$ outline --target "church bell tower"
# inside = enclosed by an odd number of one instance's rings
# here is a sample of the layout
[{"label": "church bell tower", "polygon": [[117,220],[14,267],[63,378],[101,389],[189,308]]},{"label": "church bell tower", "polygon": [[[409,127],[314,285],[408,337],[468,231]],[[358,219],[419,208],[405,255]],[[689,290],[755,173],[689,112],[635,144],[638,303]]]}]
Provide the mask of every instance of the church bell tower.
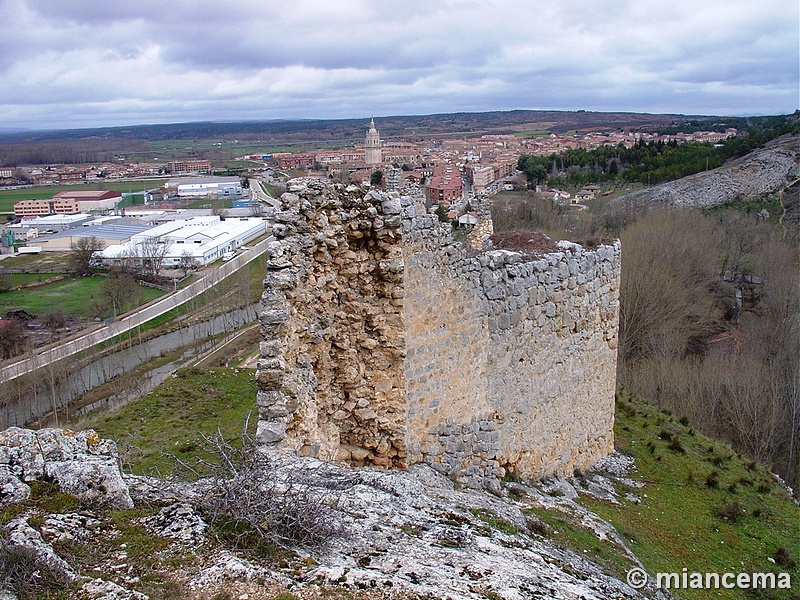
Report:
[{"label": "church bell tower", "polygon": [[370,122],[369,128],[366,134],[365,141],[365,164],[368,166],[378,165],[382,163],[382,159],[381,142],[379,133],[375,126],[374,117]]}]

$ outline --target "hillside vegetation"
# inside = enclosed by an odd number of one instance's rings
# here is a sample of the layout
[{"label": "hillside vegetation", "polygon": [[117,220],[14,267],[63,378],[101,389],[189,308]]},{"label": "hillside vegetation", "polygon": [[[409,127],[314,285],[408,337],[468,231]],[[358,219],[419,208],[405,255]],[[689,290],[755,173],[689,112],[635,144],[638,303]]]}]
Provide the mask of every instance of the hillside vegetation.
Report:
[{"label": "hillside vegetation", "polygon": [[800,508],[794,503],[785,487],[759,462],[746,458],[726,444],[700,434],[684,420],[623,392],[618,395],[615,428],[617,450],[634,458],[636,469],[633,479],[644,484],[634,495],[620,497],[618,503],[582,497],[580,502],[613,524],[650,573],[665,572],[725,572],[790,572],[795,585],[791,593],[758,593],[739,590],[680,590],[677,594],[684,599],[727,598],[795,598],[800,580]]},{"label": "hillside vegetation", "polygon": [[800,325],[800,229],[798,219],[800,203],[798,135],[786,135],[723,167],[608,200],[601,198],[588,202],[586,208],[561,206],[531,191],[500,197],[492,207],[496,230],[544,231],[553,239],[570,239],[590,246],[601,240],[619,236],[622,242],[622,266],[618,385],[672,411],[709,436],[729,441],[738,451],[763,461],[797,488],[800,465]]},{"label": "hillside vegetation", "polygon": [[[521,156],[516,167],[527,175],[528,181],[547,184],[558,188],[597,184],[619,185],[636,182],[649,185],[675,180],[721,167],[729,160],[741,157],[764,147],[780,148],[790,155],[788,163],[782,161],[750,170],[761,176],[785,176],[792,166],[791,156],[797,156],[797,135],[800,131],[800,112],[793,115],[754,118],[738,125],[743,128],[736,136],[728,138],[719,143],[704,143],[655,140],[647,141],[641,140],[630,148],[621,143],[616,146],[602,146],[594,150],[570,149],[558,154]],[[748,184],[747,178],[738,178],[740,184]],[[770,145],[777,137],[784,141]],[[740,192],[748,194],[745,187]]]},{"label": "hillside vegetation", "polygon": [[[452,565],[466,561],[473,566],[459,574],[450,574],[452,586],[473,585],[490,599],[504,584],[481,575],[485,560],[501,575],[524,567],[525,576],[536,577],[541,565],[530,557],[533,552],[581,579],[611,577],[624,580],[626,572],[639,561],[650,572],[740,572],[789,573],[795,583],[800,576],[800,509],[790,498],[786,488],[760,463],[746,459],[726,445],[700,434],[683,420],[623,392],[617,397],[616,452],[633,458],[635,468],[624,476],[581,472],[569,480],[551,480],[532,487],[507,480],[499,498],[480,492],[442,489],[433,479],[423,484],[395,481],[394,475],[356,469],[330,473],[325,485],[362,485],[349,493],[350,502],[367,502],[349,527],[366,529],[357,538],[345,539],[330,553],[281,551],[263,555],[254,540],[234,551],[241,557],[283,572],[289,579],[306,578],[313,569],[320,581],[334,585],[325,592],[335,598],[347,592],[334,586],[358,587],[355,582],[392,577],[396,586],[421,593]],[[185,370],[130,406],[83,421],[105,436],[117,439],[132,472],[169,474],[179,462],[216,459],[202,439],[218,429],[234,443],[255,395],[254,373],[250,369]],[[114,511],[107,516],[129,546],[128,561],[134,573],[149,572],[151,576],[125,584],[151,594],[151,598],[190,597],[180,580],[234,541],[218,533],[193,552],[148,535],[139,519],[157,513],[158,506],[146,506],[128,511]],[[796,599],[796,583],[793,590],[680,590],[675,593],[685,599]],[[228,582],[228,588],[250,593],[252,598],[271,598],[288,588],[270,581],[248,585],[243,580]],[[89,552],[75,544],[58,547],[88,567],[114,551],[100,543]],[[367,537],[400,535],[397,551],[385,546],[363,558]],[[52,490],[37,500],[50,511],[56,501],[73,508],[76,501],[54,496]],[[436,552],[442,566],[424,568],[423,552]],[[296,598],[317,592],[306,583],[292,590]],[[361,562],[347,572],[336,566],[340,560]],[[378,568],[393,561],[406,567],[387,571]],[[517,564],[516,549],[524,549],[527,562]],[[614,525],[616,532],[604,530],[600,517]],[[446,506],[430,504],[439,493]],[[367,534],[373,520],[381,531]],[[359,597],[384,597],[376,590]],[[483,540],[476,551],[469,540]]]}]

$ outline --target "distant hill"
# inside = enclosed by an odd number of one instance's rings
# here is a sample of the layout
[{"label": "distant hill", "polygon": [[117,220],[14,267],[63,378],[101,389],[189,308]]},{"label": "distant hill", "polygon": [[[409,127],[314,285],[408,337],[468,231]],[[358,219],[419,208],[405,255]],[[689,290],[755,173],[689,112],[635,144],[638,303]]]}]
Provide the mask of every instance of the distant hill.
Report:
[{"label": "distant hill", "polygon": [[[512,133],[533,130],[561,133],[572,130],[596,130],[626,128],[647,128],[666,127],[680,121],[712,118],[671,114],[618,113],[583,111],[546,111],[516,110],[490,112],[376,117],[376,123],[384,139],[399,137],[407,138],[458,135],[472,136],[491,133]],[[254,140],[276,144],[350,139],[359,139],[369,120],[369,114],[362,119],[314,120],[275,120],[256,122],[202,122],[144,125],[49,131],[21,131],[10,133],[0,131],[0,142],[26,142],[68,140],[92,138],[109,139],[183,140],[212,139],[231,139]]]}]

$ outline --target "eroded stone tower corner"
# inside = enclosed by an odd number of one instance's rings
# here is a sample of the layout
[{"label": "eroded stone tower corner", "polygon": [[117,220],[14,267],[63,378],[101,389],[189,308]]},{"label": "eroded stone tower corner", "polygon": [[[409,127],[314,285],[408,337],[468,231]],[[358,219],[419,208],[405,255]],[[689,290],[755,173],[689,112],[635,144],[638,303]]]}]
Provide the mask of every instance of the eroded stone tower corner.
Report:
[{"label": "eroded stone tower corner", "polygon": [[291,181],[276,218],[263,297],[261,357],[258,367],[259,441],[307,455],[359,465],[399,466],[425,461],[446,474],[481,486],[505,474],[533,478],[585,469],[613,449],[613,409],[619,300],[620,251],[619,242],[590,251],[571,243],[559,243],[558,251],[534,257],[503,250],[474,253],[453,240],[450,228],[425,211],[420,198],[300,179]]}]

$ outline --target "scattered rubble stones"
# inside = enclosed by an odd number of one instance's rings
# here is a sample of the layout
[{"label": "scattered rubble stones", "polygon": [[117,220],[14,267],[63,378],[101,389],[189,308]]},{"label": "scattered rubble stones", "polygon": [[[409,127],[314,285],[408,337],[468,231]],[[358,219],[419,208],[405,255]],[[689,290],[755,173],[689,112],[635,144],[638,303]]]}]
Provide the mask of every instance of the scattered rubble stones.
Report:
[{"label": "scattered rubble stones", "polygon": [[149,600],[148,596],[139,592],[129,590],[115,583],[103,580],[98,578],[85,583],[81,588],[84,594],[92,600]]},{"label": "scattered rubble stones", "polygon": [[192,505],[186,502],[178,502],[162,509],[155,515],[145,520],[144,524],[149,530],[160,537],[172,538],[185,543],[199,544],[204,541],[206,531],[208,527],[204,521],[197,513]]},{"label": "scattered rubble stones", "polygon": [[202,589],[218,583],[237,581],[278,580],[288,584],[292,582],[282,575],[264,567],[256,565],[245,559],[224,550],[217,558],[211,566],[204,569],[189,580],[188,585],[193,588]]},{"label": "scattered rubble stones", "polygon": [[90,514],[80,513],[69,513],[65,514],[54,514],[48,515],[40,529],[43,536],[52,543],[56,542],[73,541],[84,543],[89,541],[100,532],[102,522]]}]

